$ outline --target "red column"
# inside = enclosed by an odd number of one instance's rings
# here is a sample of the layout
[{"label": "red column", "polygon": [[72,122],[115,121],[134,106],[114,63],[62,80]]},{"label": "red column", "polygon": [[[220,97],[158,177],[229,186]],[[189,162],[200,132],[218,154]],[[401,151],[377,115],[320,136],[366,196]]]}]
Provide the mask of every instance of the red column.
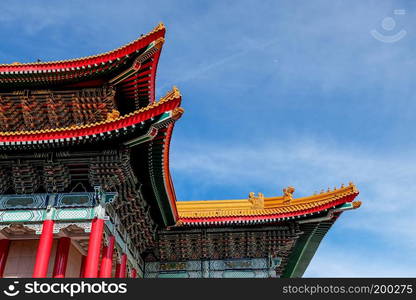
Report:
[{"label": "red column", "polygon": [[137,272],[135,268],[132,268],[131,270],[130,277],[133,278],[137,278]]},{"label": "red column", "polygon": [[3,239],[1,240],[0,241],[0,278],[3,278],[3,275],[6,264],[7,259],[9,250],[10,242],[11,241],[7,239]]},{"label": "red column", "polygon": [[81,260],[81,264],[80,269],[79,278],[84,278],[85,269],[85,265],[86,257],[85,255],[82,255]]},{"label": "red column", "polygon": [[67,265],[68,258],[70,245],[71,241],[69,237],[63,237],[59,239],[58,245],[56,251],[54,266],[53,273],[53,278],[65,278],[66,269]]},{"label": "red column", "polygon": [[84,278],[97,278],[98,272],[98,268],[100,256],[100,251],[102,239],[104,224],[104,220],[101,218],[94,218],[92,222],[92,226],[89,241],[88,251],[86,261]]},{"label": "red column", "polygon": [[100,276],[98,277],[103,278],[111,278],[112,272],[112,266],[113,254],[114,250],[115,238],[114,236],[110,236],[108,241],[108,245],[105,252],[103,252],[103,257],[101,263]]},{"label": "red column", "polygon": [[114,276],[114,278],[119,278],[120,268],[120,263],[117,262],[116,265]]},{"label": "red column", "polygon": [[45,278],[47,274],[49,262],[53,241],[53,234],[54,220],[44,220],[42,230],[41,236],[40,238],[36,256],[36,260],[34,269],[33,274],[33,278]]},{"label": "red column", "polygon": [[104,246],[104,244],[101,250],[101,259],[99,264],[98,273],[98,277],[100,277],[102,266],[103,259],[105,255],[105,254],[107,251],[107,246]]},{"label": "red column", "polygon": [[118,272],[116,267],[116,278],[124,278],[126,277],[127,265],[127,256],[126,254],[122,254],[121,259],[121,263],[117,265],[118,267]]}]

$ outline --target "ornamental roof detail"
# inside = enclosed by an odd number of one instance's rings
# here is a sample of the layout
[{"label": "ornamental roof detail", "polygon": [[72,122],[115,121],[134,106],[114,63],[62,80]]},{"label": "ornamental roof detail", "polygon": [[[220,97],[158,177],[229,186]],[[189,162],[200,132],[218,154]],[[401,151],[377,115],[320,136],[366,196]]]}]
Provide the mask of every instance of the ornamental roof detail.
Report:
[{"label": "ornamental roof detail", "polygon": [[[132,111],[132,105],[136,109],[143,107],[155,101],[155,84],[158,62],[165,39],[165,26],[161,23],[149,33],[141,36],[132,42],[112,51],[92,56],[66,60],[43,62],[0,64],[0,88],[4,92],[13,92],[17,90],[32,90],[41,89],[66,90],[76,88],[96,88],[106,86],[112,88],[117,86],[119,102],[129,105],[128,112]],[[13,111],[20,105],[19,101],[13,104],[6,102],[7,110]],[[32,108],[43,109],[45,104],[41,105],[34,103]],[[5,113],[6,116],[10,117],[10,113]],[[39,124],[31,125],[37,128]],[[32,117],[28,116],[27,120]]]},{"label": "ornamental roof detail", "polygon": [[94,55],[79,58],[63,60],[42,62],[32,62],[26,63],[14,62],[10,64],[0,64],[0,72],[6,72],[4,73],[12,72],[37,71],[46,70],[61,69],[66,72],[66,68],[73,70],[72,68],[104,63],[108,62],[129,54],[139,49],[149,42],[149,40],[157,38],[165,33],[165,27],[163,23],[159,23],[153,30],[148,33],[141,36],[135,40],[114,50]]},{"label": "ornamental roof detail", "polygon": [[173,110],[179,106],[181,99],[181,95],[178,89],[175,86],[166,96],[161,98],[160,100],[149,105],[122,116],[115,117],[118,113],[114,112],[106,119],[102,121],[88,124],[78,125],[67,127],[27,131],[4,132],[0,132],[0,142],[17,141],[48,140],[47,139],[65,138],[80,136],[88,134],[98,134],[112,130],[116,130],[125,127],[133,125],[158,115],[166,111]]},{"label": "ornamental roof detail", "polygon": [[292,187],[284,188],[282,196],[274,197],[265,197],[261,192],[257,196],[253,193],[250,193],[248,199],[236,200],[191,201],[182,201],[176,203],[179,217],[179,224],[223,222],[238,221],[250,221],[270,219],[277,221],[297,217],[303,216],[327,210],[334,207],[345,203],[352,202],[352,207],[350,208],[357,208],[362,204],[359,201],[353,202],[354,198],[360,193],[354,184],[351,183],[347,186],[342,186],[339,188],[311,196],[299,198],[293,198],[294,188]]}]

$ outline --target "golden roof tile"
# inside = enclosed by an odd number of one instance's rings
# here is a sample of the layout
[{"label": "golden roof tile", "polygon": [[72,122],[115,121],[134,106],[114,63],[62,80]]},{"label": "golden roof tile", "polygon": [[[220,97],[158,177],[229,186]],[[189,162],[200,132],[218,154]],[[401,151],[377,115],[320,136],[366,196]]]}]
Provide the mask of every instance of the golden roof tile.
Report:
[{"label": "golden roof tile", "polygon": [[[288,193],[282,196],[265,198],[263,200],[263,207],[259,208],[253,208],[254,193],[251,192],[248,199],[230,200],[197,201],[181,201],[176,203],[177,208],[180,219],[214,218],[225,217],[248,216],[258,216],[277,215],[287,213],[292,213],[315,209],[335,203],[341,199],[347,199],[350,195],[350,201],[344,200],[349,203],[359,192],[354,184],[351,183],[347,186],[343,186],[334,190],[311,196],[299,198],[292,198],[288,202]],[[358,208],[362,203],[353,203],[354,208]]]}]

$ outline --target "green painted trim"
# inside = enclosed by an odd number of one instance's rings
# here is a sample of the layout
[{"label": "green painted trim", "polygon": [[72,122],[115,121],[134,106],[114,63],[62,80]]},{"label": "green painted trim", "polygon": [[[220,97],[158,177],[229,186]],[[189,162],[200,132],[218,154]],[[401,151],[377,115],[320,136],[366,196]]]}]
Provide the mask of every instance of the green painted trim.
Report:
[{"label": "green painted trim", "polygon": [[294,249],[288,259],[288,262],[286,266],[282,275],[283,278],[298,278],[302,277],[307,268],[316,252],[323,238],[333,224],[333,220],[328,221],[317,223],[313,223],[305,224],[301,226],[301,231],[304,231],[304,234],[299,238],[294,247]]},{"label": "green painted trim", "polygon": [[156,176],[151,176],[151,181],[154,192],[155,197],[165,226],[169,226],[174,224],[174,220],[173,216],[171,212],[170,205],[167,209],[165,203],[169,203],[169,200],[165,190],[164,183],[162,187],[156,182],[155,177]]},{"label": "green painted trim", "polygon": [[[0,222],[3,223],[28,222],[41,222],[47,219],[47,211],[43,209],[38,210],[24,210],[6,211],[0,212]],[[63,208],[55,209],[52,213],[52,220],[59,221],[69,221],[92,220],[94,217],[94,208],[89,207],[87,208]],[[62,215],[69,214],[67,213],[75,215],[70,217],[62,217]]]}]

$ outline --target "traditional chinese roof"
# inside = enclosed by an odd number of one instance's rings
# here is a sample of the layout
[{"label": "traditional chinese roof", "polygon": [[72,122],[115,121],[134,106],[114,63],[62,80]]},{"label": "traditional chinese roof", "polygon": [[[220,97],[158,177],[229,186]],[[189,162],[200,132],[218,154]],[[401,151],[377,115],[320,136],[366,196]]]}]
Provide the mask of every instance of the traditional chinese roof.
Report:
[{"label": "traditional chinese roof", "polygon": [[69,87],[100,86],[106,83],[117,85],[124,98],[135,100],[137,106],[144,106],[154,101],[155,97],[155,81],[156,71],[161,49],[164,42],[165,28],[163,24],[159,24],[152,31],[117,49],[104,53],[86,57],[66,60],[43,62],[0,64],[0,90],[13,90],[17,89],[62,86]]},{"label": "traditional chinese roof", "polygon": [[352,202],[359,193],[355,185],[351,183],[350,185],[312,196],[293,199],[292,195],[295,189],[289,188],[284,190],[285,194],[284,196],[266,198],[261,194],[255,196],[251,192],[248,199],[238,200],[191,201],[181,201],[176,204],[180,221],[176,225],[186,225],[190,226],[214,224],[220,225],[227,224],[250,224],[276,222],[281,221],[298,218],[309,217],[316,214],[334,209],[341,205],[348,203],[352,203],[349,208],[356,208],[360,206],[360,201]]},{"label": "traditional chinese roof", "polygon": [[172,225],[177,221],[176,202],[176,197],[169,169],[169,149],[174,123],[180,118],[184,111],[180,106],[181,100],[181,95],[178,89],[175,87],[158,101],[122,116],[116,114],[102,121],[83,125],[58,128],[27,131],[18,131],[0,132],[0,149],[8,153],[45,148],[80,149],[86,145],[93,146],[98,149],[107,147],[112,144],[123,145],[131,150],[134,161],[132,167],[136,170],[136,174],[142,184],[142,192],[146,194],[146,198],[152,205],[153,212],[163,225]]},{"label": "traditional chinese roof", "polygon": [[169,170],[169,146],[175,121],[182,115],[183,109],[179,107],[181,100],[179,90],[175,88],[159,101],[155,101],[155,81],[158,61],[164,41],[165,29],[164,24],[158,24],[152,31],[117,49],[104,53],[86,57],[57,61],[25,63],[0,64],[0,149],[12,155],[16,151],[31,151],[39,149],[62,148],[58,151],[75,149],[88,152],[92,145],[97,148],[117,148],[121,145],[131,152],[132,166],[140,180],[140,187],[154,215],[159,216],[157,221],[165,225],[172,225],[177,221],[176,198]]},{"label": "traditional chinese roof", "polygon": [[82,140],[89,136],[101,136],[129,128],[134,127],[138,124],[162,114],[162,113],[173,110],[178,107],[181,101],[181,97],[179,89],[175,88],[159,101],[125,115],[114,118],[108,118],[104,121],[88,124],[48,129],[28,131],[16,131],[0,132],[0,146],[25,145],[32,144],[44,144],[50,142],[64,142],[72,140]]}]

